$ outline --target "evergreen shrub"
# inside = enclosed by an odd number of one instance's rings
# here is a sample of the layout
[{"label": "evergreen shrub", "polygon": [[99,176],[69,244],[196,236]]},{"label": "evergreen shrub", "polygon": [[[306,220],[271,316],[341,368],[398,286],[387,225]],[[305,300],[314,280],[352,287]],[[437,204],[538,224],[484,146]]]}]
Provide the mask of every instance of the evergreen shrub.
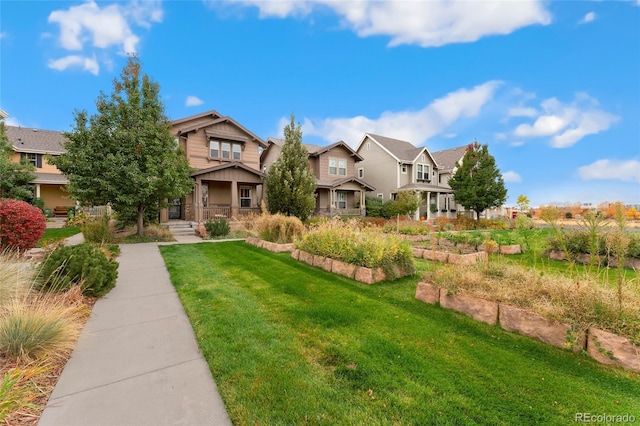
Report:
[{"label": "evergreen shrub", "polygon": [[45,260],[41,266],[38,275],[39,279],[38,288],[45,291],[65,291],[75,285],[80,285],[84,296],[101,297],[108,293],[115,285],[118,263],[113,260],[108,259],[104,252],[91,244],[86,243],[72,246],[64,246],[53,251]]},{"label": "evergreen shrub", "polygon": [[208,220],[205,224],[205,228],[207,232],[210,237],[216,237],[225,236],[230,233],[230,227],[228,221],[224,218],[214,220]]}]

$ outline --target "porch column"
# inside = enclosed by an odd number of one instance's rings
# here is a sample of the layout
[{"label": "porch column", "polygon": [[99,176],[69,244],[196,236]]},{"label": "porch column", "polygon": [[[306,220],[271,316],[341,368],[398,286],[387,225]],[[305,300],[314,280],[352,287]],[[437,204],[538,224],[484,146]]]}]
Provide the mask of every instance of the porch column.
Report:
[{"label": "porch column", "polygon": [[427,221],[430,219],[431,215],[431,202],[430,204],[431,192],[429,191],[427,191],[427,215],[426,217]]},{"label": "porch column", "polygon": [[36,198],[40,198],[41,196],[41,185],[40,183],[36,183],[35,186],[35,196]]},{"label": "porch column", "polygon": [[203,208],[201,196],[201,188],[202,182],[200,177],[196,177],[196,183],[194,187],[194,204],[193,202],[194,210],[194,217],[196,222],[203,222],[203,213],[202,208]]},{"label": "porch column", "polygon": [[366,216],[366,205],[364,193],[364,190],[360,190],[360,202],[361,210],[360,212],[361,216]]},{"label": "porch column", "polygon": [[234,217],[238,218],[239,216],[239,199],[238,192],[239,190],[237,181],[233,180],[231,183],[231,216]]}]

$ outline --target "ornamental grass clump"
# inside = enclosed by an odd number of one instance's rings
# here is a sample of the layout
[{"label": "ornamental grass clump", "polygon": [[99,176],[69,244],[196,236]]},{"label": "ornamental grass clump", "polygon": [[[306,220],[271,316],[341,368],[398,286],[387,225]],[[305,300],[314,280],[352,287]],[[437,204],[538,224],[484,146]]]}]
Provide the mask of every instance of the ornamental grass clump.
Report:
[{"label": "ornamental grass clump", "polygon": [[301,237],[305,231],[305,227],[300,219],[294,216],[287,216],[279,214],[264,214],[257,218],[255,222],[255,229],[262,240],[280,244],[285,244],[292,243]]},{"label": "ornamental grass clump", "polygon": [[360,221],[352,220],[344,222],[340,220],[332,220],[319,223],[311,228],[301,239],[296,242],[296,248],[306,252],[360,266],[371,268],[382,268],[389,279],[397,277],[397,267],[402,275],[410,275],[416,272],[411,247],[407,241],[395,235],[382,233],[369,228],[362,228]]}]

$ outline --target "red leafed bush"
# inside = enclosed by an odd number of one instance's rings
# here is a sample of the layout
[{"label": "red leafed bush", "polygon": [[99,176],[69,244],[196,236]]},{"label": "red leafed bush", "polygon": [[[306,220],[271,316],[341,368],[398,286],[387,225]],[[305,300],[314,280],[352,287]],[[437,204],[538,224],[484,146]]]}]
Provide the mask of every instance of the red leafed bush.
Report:
[{"label": "red leafed bush", "polygon": [[19,250],[27,250],[34,247],[45,232],[46,224],[46,218],[40,209],[26,202],[10,199],[0,199],[0,249]]}]

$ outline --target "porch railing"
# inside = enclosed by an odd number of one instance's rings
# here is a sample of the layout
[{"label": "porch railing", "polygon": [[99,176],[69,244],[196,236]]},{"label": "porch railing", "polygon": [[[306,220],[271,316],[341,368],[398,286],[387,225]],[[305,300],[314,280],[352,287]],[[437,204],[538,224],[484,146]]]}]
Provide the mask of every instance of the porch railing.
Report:
[{"label": "porch railing", "polygon": [[87,207],[89,206],[76,207],[76,211],[85,213],[92,217],[99,217],[110,216],[112,212],[111,205],[105,205],[103,206],[93,206]]},{"label": "porch railing", "polygon": [[203,221],[212,220],[216,220],[222,218],[231,219],[231,206],[227,205],[228,206],[217,206],[207,207],[203,208]]}]

